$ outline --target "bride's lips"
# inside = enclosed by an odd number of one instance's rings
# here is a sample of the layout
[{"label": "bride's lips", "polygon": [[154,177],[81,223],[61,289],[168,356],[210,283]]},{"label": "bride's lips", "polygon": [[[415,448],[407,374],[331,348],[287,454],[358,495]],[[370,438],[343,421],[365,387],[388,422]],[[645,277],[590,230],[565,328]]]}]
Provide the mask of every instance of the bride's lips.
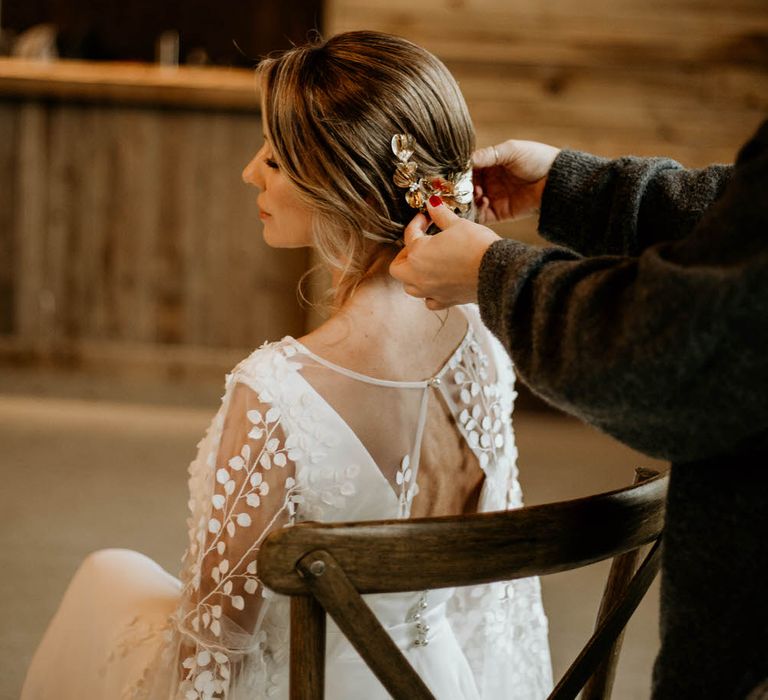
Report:
[{"label": "bride's lips", "polygon": [[259,217],[260,219],[264,219],[271,216],[271,214],[263,208],[260,204],[259,200],[257,199],[256,203],[259,208]]}]

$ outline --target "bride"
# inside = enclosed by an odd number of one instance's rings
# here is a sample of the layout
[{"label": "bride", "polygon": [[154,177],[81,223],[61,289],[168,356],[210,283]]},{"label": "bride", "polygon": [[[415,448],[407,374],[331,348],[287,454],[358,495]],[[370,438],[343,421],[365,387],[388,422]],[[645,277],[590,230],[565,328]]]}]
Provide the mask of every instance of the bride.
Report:
[{"label": "bride", "polygon": [[[295,49],[259,64],[265,144],[243,171],[243,179],[257,188],[264,238],[273,247],[311,246],[333,274],[331,314],[326,323],[300,339],[287,337],[257,349],[227,376],[225,395],[189,469],[189,541],[179,581],[140,553],[114,549],[95,552],[79,567],[30,665],[22,693],[22,700],[247,699],[288,697],[289,600],[262,587],[256,567],[258,548],[268,532],[303,520],[334,521],[416,517],[508,509],[521,506],[511,422],[514,374],[506,353],[482,325],[475,306],[452,308],[444,316],[428,310],[387,274],[388,266],[402,245],[403,227],[430,197],[438,198],[465,217],[474,215],[469,162],[474,143],[473,128],[459,88],[441,61],[402,38],[371,32],[351,32]],[[537,578],[467,588],[365,596],[369,605],[438,699],[544,698],[552,687],[546,625]],[[330,700],[389,697],[334,624],[328,623],[326,695]]]}]

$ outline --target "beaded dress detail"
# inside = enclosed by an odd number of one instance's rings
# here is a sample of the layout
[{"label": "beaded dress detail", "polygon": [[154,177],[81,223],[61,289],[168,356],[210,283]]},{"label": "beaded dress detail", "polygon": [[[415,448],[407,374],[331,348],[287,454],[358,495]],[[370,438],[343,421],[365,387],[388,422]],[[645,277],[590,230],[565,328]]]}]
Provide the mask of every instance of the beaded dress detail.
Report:
[{"label": "beaded dress detail", "polygon": [[[361,375],[328,362],[290,337],[258,348],[227,376],[223,400],[189,468],[189,542],[178,581],[144,556],[127,550],[107,550],[89,559],[77,573],[30,667],[21,700],[101,698],[144,700],[251,700],[257,698],[288,699],[289,599],[268,590],[259,581],[256,559],[260,544],[270,531],[307,519],[328,522],[410,517],[420,504],[437,504],[430,513],[451,514],[451,481],[457,474],[478,472],[477,487],[470,499],[476,511],[497,511],[522,506],[511,417],[514,398],[514,372],[506,353],[480,322],[476,306],[461,307],[469,322],[465,338],[435,375],[423,381],[393,382]],[[552,686],[546,619],[542,608],[538,578],[529,578],[480,586],[364,596],[370,607],[439,700],[545,699]],[[330,700],[385,700],[389,696],[330,619],[326,649],[326,697]],[[452,441],[462,459],[435,471],[427,454]]]}]

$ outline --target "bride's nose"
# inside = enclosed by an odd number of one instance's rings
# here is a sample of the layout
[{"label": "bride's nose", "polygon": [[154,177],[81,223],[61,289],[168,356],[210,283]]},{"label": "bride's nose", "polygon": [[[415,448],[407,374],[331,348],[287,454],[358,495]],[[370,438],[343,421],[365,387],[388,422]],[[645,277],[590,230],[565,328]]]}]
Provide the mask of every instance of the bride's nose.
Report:
[{"label": "bride's nose", "polygon": [[242,172],[242,179],[244,183],[252,185],[260,189],[263,189],[263,180],[259,171],[259,154],[257,153],[245,167]]}]

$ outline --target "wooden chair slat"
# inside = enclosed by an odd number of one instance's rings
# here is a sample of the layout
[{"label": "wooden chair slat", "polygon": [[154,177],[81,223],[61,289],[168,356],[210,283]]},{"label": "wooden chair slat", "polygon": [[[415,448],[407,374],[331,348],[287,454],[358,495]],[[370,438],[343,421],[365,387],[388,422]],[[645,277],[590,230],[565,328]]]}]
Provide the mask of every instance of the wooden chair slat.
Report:
[{"label": "wooden chair slat", "polygon": [[296,596],[291,599],[290,614],[290,700],[322,700],[324,688],[325,666],[326,618],[324,609],[313,595]]},{"label": "wooden chair slat", "polygon": [[395,698],[407,698],[411,700],[436,700],[432,694],[346,576],[343,570],[328,552],[317,550],[307,555],[298,563],[297,568],[308,582],[312,592],[387,690]]},{"label": "wooden chair slat", "polygon": [[331,552],[359,593],[393,592],[475,584],[554,573],[580,567],[634,549],[655,539],[663,527],[663,502],[668,477],[664,475],[626,489],[575,500],[508,511],[462,516],[415,519],[407,521],[392,520],[326,524],[304,523],[272,533],[264,542],[259,553],[259,571],[266,586],[278,592],[291,595],[308,593],[307,583],[296,571],[296,562],[309,551],[319,548]]}]

